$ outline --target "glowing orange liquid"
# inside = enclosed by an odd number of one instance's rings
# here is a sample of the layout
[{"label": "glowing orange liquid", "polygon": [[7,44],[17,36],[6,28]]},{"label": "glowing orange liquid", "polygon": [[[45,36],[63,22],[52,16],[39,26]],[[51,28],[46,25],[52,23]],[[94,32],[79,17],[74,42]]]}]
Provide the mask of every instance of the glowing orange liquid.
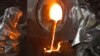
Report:
[{"label": "glowing orange liquid", "polygon": [[55,39],[55,38],[56,26],[57,22],[54,22],[54,25],[52,35],[52,39],[51,46],[51,50],[52,52],[54,45],[53,47]]},{"label": "glowing orange liquid", "polygon": [[57,22],[54,22],[54,24],[52,34],[52,39],[50,49],[48,50],[45,48],[44,47],[45,52],[51,53],[52,52],[59,52],[61,45],[59,45],[63,42],[59,42],[57,48],[55,50],[54,47],[55,38],[56,28]]},{"label": "glowing orange liquid", "polygon": [[46,48],[44,48],[45,52],[51,53],[53,51],[59,51],[61,46],[60,45],[61,42],[58,43],[58,46],[55,50],[54,47],[55,35],[56,32],[57,22],[62,19],[62,10],[61,6],[57,3],[56,3],[52,4],[52,5],[50,9],[49,15],[52,20],[54,20],[54,24],[52,34],[52,39],[51,43],[50,50],[46,50]]}]

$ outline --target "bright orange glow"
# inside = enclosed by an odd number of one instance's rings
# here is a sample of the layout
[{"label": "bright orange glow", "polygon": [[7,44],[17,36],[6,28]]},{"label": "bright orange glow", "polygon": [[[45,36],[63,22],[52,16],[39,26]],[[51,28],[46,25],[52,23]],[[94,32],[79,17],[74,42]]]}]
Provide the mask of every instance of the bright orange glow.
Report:
[{"label": "bright orange glow", "polygon": [[56,26],[56,23],[55,21],[53,30],[52,35],[52,40],[51,45],[51,49],[52,51],[54,46],[52,45],[54,45],[55,37]]},{"label": "bright orange glow", "polygon": [[61,46],[61,42],[62,44],[63,42],[64,41],[59,42],[57,48],[55,50],[54,48],[51,50],[52,49],[48,50],[45,48],[44,47],[45,52],[51,53],[52,52],[59,52]]},{"label": "bright orange glow", "polygon": [[48,51],[45,47],[44,49],[46,53],[47,51],[49,53],[59,51],[61,46],[61,44],[60,46],[61,42],[59,42],[57,48],[55,49],[54,47],[55,35],[57,24],[58,21],[62,19],[62,9],[60,5],[56,3],[55,3],[51,6],[49,14],[50,18],[50,19],[54,20],[54,24],[52,34],[52,39],[50,49]]},{"label": "bright orange glow", "polygon": [[60,5],[56,3],[55,3],[51,6],[50,10],[49,15],[51,19],[57,22],[58,21],[62,19],[62,9]]},{"label": "bright orange glow", "polygon": [[58,51],[54,49],[54,45],[55,37],[56,25],[56,21],[54,24],[52,35],[52,39],[51,43],[50,50],[46,50],[46,48],[44,48],[45,52],[51,53],[53,51]]},{"label": "bright orange glow", "polygon": [[11,32],[10,30],[10,39],[15,40],[19,38],[17,37],[21,35],[20,34],[19,32]]}]

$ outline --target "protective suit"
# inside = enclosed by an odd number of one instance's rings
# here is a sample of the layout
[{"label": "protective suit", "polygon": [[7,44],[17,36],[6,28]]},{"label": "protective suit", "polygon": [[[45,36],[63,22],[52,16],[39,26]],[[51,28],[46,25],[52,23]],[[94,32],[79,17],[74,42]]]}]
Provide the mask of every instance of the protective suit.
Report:
[{"label": "protective suit", "polygon": [[21,12],[18,8],[14,7],[9,7],[11,8],[7,8],[4,13],[4,14],[0,19],[0,56],[16,56],[18,51],[19,38],[20,34],[20,33],[17,29],[17,25],[20,18],[22,14],[22,10]]},{"label": "protective suit", "polygon": [[72,8],[70,14],[70,18],[72,19],[75,30],[77,31],[76,36],[73,43],[72,42],[72,46],[77,46],[76,56],[100,56],[100,47],[99,49],[100,45],[99,47],[100,43],[99,45],[100,41],[99,42],[100,38],[99,39],[100,32],[100,24],[98,23],[96,22],[98,22],[96,14],[94,13],[90,4],[85,1],[87,0],[76,0],[75,3],[75,4]]}]

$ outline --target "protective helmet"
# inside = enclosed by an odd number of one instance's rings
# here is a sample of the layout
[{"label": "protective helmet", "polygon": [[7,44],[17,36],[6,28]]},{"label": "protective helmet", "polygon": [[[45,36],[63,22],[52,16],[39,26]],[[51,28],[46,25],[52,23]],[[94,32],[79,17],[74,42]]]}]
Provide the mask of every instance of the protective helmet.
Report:
[{"label": "protective helmet", "polygon": [[7,23],[8,24],[12,27],[15,28],[16,27],[19,20],[22,15],[22,11],[15,7],[9,7],[11,8],[7,8],[5,11],[3,18],[3,22]]}]

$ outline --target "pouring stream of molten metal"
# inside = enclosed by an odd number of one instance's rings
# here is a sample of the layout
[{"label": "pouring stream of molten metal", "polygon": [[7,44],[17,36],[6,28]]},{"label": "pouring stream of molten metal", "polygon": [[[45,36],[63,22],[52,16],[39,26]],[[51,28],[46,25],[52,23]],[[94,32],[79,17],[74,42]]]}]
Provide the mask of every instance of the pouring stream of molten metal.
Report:
[{"label": "pouring stream of molten metal", "polygon": [[62,19],[62,9],[60,5],[56,3],[55,3],[51,6],[50,10],[49,15],[52,20],[54,20],[54,23],[52,35],[52,40],[50,50],[46,50],[46,49],[45,47],[45,52],[46,52],[59,51],[60,47],[61,47],[60,44],[61,42],[58,43],[58,46],[55,50],[54,47],[55,35],[56,30],[57,22]]}]

